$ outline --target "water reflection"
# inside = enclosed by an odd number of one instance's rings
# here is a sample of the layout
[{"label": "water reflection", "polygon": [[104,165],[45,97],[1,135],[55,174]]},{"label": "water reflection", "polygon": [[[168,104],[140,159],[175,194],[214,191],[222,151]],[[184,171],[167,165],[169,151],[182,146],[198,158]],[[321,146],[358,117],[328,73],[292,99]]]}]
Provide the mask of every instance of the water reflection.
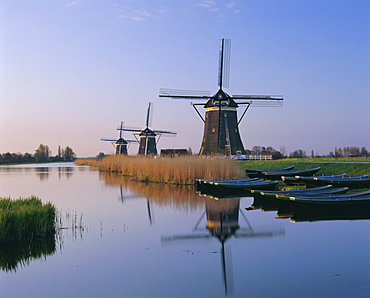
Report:
[{"label": "water reflection", "polygon": [[39,259],[45,260],[47,256],[55,255],[56,249],[56,242],[54,236],[50,236],[45,239],[39,240],[35,240],[28,242],[16,242],[8,244],[0,244],[0,269],[7,272],[12,271],[16,272],[18,268],[28,266],[32,260]]},{"label": "water reflection", "polygon": [[[231,248],[226,245],[227,240],[233,237],[238,239],[245,238],[256,238],[282,236],[285,234],[285,230],[281,226],[267,227],[254,227],[249,223],[248,219],[240,208],[240,198],[235,198],[217,201],[212,199],[204,199],[205,210],[201,217],[195,225],[193,233],[185,235],[161,236],[161,242],[165,245],[174,241],[189,241],[209,238],[213,237],[217,238],[221,245],[220,249],[222,280],[224,287],[225,295],[232,294],[234,290]],[[204,234],[204,228],[199,227],[204,217],[206,221],[205,229],[209,232]],[[244,220],[242,227],[239,223],[239,213]]]},{"label": "water reflection", "polygon": [[[182,242],[206,239],[217,238],[220,244],[220,248],[222,279],[225,294],[232,294],[234,289],[231,248],[226,245],[227,240],[233,237],[237,239],[246,238],[258,238],[280,236],[285,235],[285,231],[282,226],[264,227],[252,227],[246,216],[240,208],[240,198],[235,198],[220,200],[214,200],[197,194],[193,186],[179,186],[137,182],[129,180],[127,177],[113,173],[99,173],[100,179],[104,180],[106,184],[120,187],[120,199],[123,204],[127,199],[139,197],[147,199],[148,215],[150,221],[152,224],[152,216],[150,203],[154,202],[159,205],[171,205],[182,210],[193,210],[201,208],[205,210],[193,228],[191,233],[178,235],[166,236],[161,236],[161,244],[166,245],[172,242]],[[243,221],[242,225],[239,222],[239,215],[241,214]],[[201,227],[202,221],[206,221],[205,226]]]},{"label": "water reflection", "polygon": [[307,204],[296,202],[285,201],[273,198],[269,198],[256,194],[252,205],[247,210],[261,209],[263,211],[277,211],[276,218],[284,219],[289,218],[293,222],[307,222],[318,221],[341,220],[355,220],[370,219],[370,204],[358,204],[358,203],[342,205],[334,204]]}]

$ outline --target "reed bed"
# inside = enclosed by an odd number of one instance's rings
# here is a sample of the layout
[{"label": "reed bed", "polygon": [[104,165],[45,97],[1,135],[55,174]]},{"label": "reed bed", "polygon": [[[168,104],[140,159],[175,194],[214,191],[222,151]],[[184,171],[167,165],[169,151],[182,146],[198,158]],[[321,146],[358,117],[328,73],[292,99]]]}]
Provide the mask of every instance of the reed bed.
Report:
[{"label": "reed bed", "polygon": [[29,198],[13,200],[9,198],[0,198],[0,243],[4,243],[14,241],[18,241],[31,240],[46,237],[55,234],[56,214],[57,214],[55,206],[50,203],[42,204],[41,200],[34,196],[29,197]]},{"label": "reed bed", "polygon": [[100,171],[113,172],[117,172],[141,181],[165,183],[183,185],[190,184],[194,184],[196,179],[235,179],[245,177],[243,170],[238,165],[235,161],[216,157],[187,156],[172,158],[157,158],[141,156],[133,156],[113,155],[105,157],[101,160],[77,160],[75,164],[82,165],[89,165],[98,167]]}]

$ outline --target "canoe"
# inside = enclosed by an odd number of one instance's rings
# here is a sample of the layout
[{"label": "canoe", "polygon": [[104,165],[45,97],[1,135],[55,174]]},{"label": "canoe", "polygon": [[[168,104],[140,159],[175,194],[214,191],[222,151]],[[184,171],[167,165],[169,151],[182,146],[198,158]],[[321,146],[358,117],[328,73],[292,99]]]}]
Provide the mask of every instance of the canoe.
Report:
[{"label": "canoe", "polygon": [[350,189],[347,187],[334,188],[330,185],[326,185],[328,186],[325,186],[313,188],[295,190],[273,191],[266,191],[252,190],[251,193],[255,195],[259,195],[271,198],[277,198],[282,195],[285,196],[293,196],[297,195],[312,196],[324,194],[343,194],[345,193]]},{"label": "canoe", "polygon": [[293,165],[285,167],[276,169],[253,169],[245,168],[245,171],[248,176],[248,177],[255,178],[255,177],[259,178],[263,177],[262,171],[263,172],[275,171],[292,170],[294,167],[294,165]]},{"label": "canoe", "polygon": [[251,190],[275,190],[278,183],[277,181],[254,180],[247,182],[242,183],[242,182],[237,183],[219,182],[212,184],[196,184],[196,189],[199,194],[209,196],[214,198],[233,197],[242,197],[251,196]]},{"label": "canoe", "polygon": [[[304,183],[298,180],[298,178],[289,176],[282,176],[281,178],[287,186],[288,185],[305,185]],[[325,175],[319,177],[325,178],[338,177],[342,177],[348,175],[345,173],[342,174],[332,175],[323,176]]]},{"label": "canoe", "polygon": [[317,167],[315,168],[306,169],[300,170],[288,170],[276,171],[272,171],[262,172],[262,175],[263,173],[265,179],[271,179],[276,180],[281,179],[282,176],[293,176],[293,177],[298,175],[305,176],[310,176],[314,174],[320,170],[321,168],[322,167]]},{"label": "canoe", "polygon": [[275,189],[278,183],[277,181],[256,180],[251,181],[235,183],[233,182],[217,182],[212,185],[223,188],[232,189],[247,189],[251,190],[252,189],[256,190],[271,189]]},{"label": "canoe", "polygon": [[344,220],[357,220],[370,219],[370,204],[366,201],[363,203],[339,204],[332,203],[330,204],[313,204],[297,203],[293,201],[280,200],[275,198],[269,198],[261,196],[254,196],[253,204],[249,207],[245,209],[249,211],[259,209],[263,210],[264,212],[271,211],[277,211],[276,216],[277,219],[290,219],[291,222],[321,221]]},{"label": "canoe", "polygon": [[370,178],[366,175],[362,175],[364,176],[352,176],[332,177],[328,178],[319,176],[308,177],[300,176],[295,176],[299,181],[309,186],[332,185],[336,187],[348,187],[352,189],[365,188],[370,188]]},{"label": "canoe", "polygon": [[196,179],[196,183],[199,184],[212,184],[222,182],[237,183],[241,183],[251,181],[257,180],[259,178],[244,178],[242,179],[224,180],[212,180]]},{"label": "canoe", "polygon": [[365,191],[361,192],[347,194],[317,194],[315,195],[301,194],[290,196],[277,194],[276,197],[278,199],[292,201],[300,203],[309,204],[335,204],[333,205],[342,204],[367,203],[370,203],[370,191]]}]

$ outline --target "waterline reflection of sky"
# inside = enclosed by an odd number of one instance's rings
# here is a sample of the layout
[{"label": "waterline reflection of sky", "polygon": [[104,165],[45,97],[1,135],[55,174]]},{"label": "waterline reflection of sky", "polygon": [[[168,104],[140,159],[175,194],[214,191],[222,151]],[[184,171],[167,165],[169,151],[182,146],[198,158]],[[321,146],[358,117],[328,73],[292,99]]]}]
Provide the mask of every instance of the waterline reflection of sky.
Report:
[{"label": "waterline reflection of sky", "polygon": [[[368,296],[370,280],[370,259],[368,255],[370,240],[368,236],[369,220],[340,221],[328,221],[293,223],[286,219],[275,219],[276,212],[246,211],[253,203],[253,197],[216,201],[197,195],[192,189],[145,185],[129,181],[115,175],[106,175],[86,168],[70,167],[66,168],[62,166],[39,170],[35,168],[0,168],[0,196],[25,197],[33,194],[45,201],[51,201],[64,213],[77,214],[77,221],[82,213],[84,230],[73,234],[73,230],[63,230],[62,245],[57,245],[55,253],[40,259],[34,259],[14,272],[0,271],[0,296],[7,297],[204,297],[245,297],[258,297],[275,296],[284,292],[284,297],[319,297]],[[46,174],[41,180],[40,173]]]}]

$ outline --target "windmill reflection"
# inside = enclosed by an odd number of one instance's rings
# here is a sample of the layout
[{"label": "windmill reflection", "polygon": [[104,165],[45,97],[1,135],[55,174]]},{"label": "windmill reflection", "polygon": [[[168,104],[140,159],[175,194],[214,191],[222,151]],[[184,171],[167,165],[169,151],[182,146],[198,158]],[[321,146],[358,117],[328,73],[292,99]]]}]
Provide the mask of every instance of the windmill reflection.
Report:
[{"label": "windmill reflection", "polygon": [[[122,184],[118,187],[120,187],[120,194],[119,199],[123,205],[125,201],[129,199],[135,199],[142,198],[142,196],[134,195],[130,194],[132,193],[126,194],[124,190],[124,186]],[[150,224],[151,226],[153,223],[153,221],[151,207],[150,202],[148,198],[146,198],[147,206],[147,211]]]},{"label": "windmill reflection", "polygon": [[[194,187],[142,183],[130,180],[126,177],[113,173],[105,173],[101,172],[99,177],[109,185],[119,186],[120,192],[120,200],[123,204],[126,200],[133,198],[146,198],[147,202],[147,207],[149,220],[152,221],[152,211],[151,204],[167,206],[171,205],[175,209],[179,209],[187,211],[203,210],[202,214],[196,223],[191,233],[178,235],[166,236],[161,236],[161,243],[164,245],[174,242],[201,240],[210,240],[215,237],[220,243],[221,268],[225,294],[231,294],[233,291],[233,276],[231,250],[227,245],[227,241],[232,238],[238,239],[253,238],[262,238],[280,236],[285,234],[284,228],[275,226],[271,227],[254,227],[249,223],[248,219],[240,208],[240,198],[233,198],[216,200],[202,196],[196,193]],[[240,215],[242,219],[239,220]]]},{"label": "windmill reflection", "polygon": [[[263,229],[253,228],[252,226],[243,212],[240,208],[240,198],[234,198],[232,199],[219,200],[207,199],[204,200],[205,206],[205,211],[201,216],[194,228],[194,233],[186,235],[163,236],[161,239],[162,244],[166,244],[173,241],[187,240],[204,239],[215,237],[217,238],[221,245],[220,250],[222,277],[225,294],[232,294],[234,288],[231,249],[226,244],[227,240],[233,237],[238,239],[243,238],[258,238],[280,236],[285,234],[284,228],[268,227]],[[208,234],[200,233],[203,229],[199,227],[205,216],[206,222],[206,230],[208,230]],[[241,214],[244,220],[243,226],[239,226],[239,214]]]}]

